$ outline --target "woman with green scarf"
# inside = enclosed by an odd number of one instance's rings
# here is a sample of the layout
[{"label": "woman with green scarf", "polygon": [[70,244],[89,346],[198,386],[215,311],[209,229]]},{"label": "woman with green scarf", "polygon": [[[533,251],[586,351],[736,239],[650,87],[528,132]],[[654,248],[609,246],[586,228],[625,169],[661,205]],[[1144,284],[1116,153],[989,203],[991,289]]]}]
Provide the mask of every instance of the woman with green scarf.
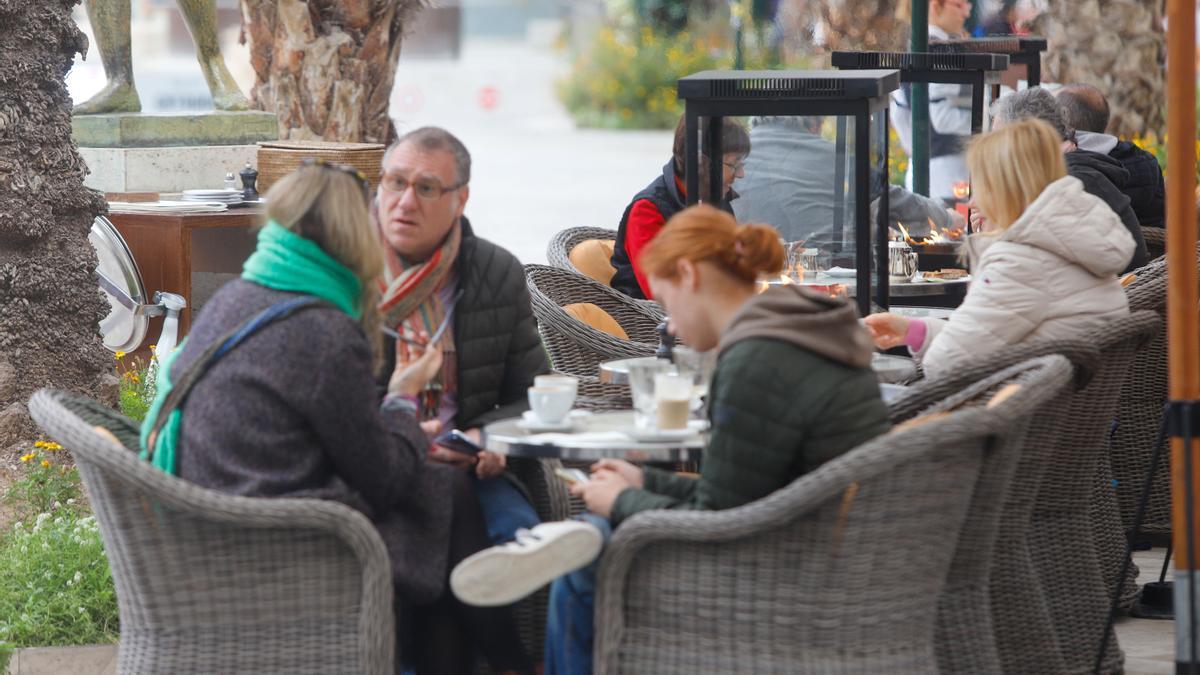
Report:
[{"label": "woman with green scarf", "polygon": [[416,396],[441,369],[442,352],[411,345],[398,350],[386,397],[380,403],[374,379],[380,341],[377,280],[383,271],[380,247],[368,216],[369,184],[353,169],[310,163],[276,183],[267,196],[269,223],[259,232],[256,250],[245,263],[242,277],[221,288],[198,315],[187,340],[161,363],[157,395],[142,432],[143,456],[161,469],[208,488],[250,497],[304,497],[338,500],[366,514],[376,526],[391,556],[401,662],[419,673],[458,672],[481,651],[494,671],[532,672],[532,664],[522,650],[509,607],[483,611],[462,605],[445,589],[449,569],[461,559],[490,545],[478,502],[464,473],[425,461],[430,443],[415,414]]}]

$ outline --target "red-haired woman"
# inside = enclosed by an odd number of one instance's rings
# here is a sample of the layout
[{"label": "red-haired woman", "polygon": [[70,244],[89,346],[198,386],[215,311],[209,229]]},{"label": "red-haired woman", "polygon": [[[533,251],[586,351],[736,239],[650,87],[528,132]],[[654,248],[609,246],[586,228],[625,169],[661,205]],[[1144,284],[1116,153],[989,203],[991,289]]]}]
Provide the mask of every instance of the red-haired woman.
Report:
[{"label": "red-haired woman", "polygon": [[591,481],[571,487],[589,509],[579,520],[538,525],[527,538],[477,553],[456,566],[450,581],[456,595],[467,604],[507,605],[553,580],[544,665],[547,673],[591,673],[592,605],[596,558],[613,527],[634,514],[649,509],[719,510],[735,507],[764,497],[828,460],[885,431],[890,425],[871,364],[872,345],[852,306],[796,286],[778,286],[759,294],[755,283],[761,275],[779,273],[785,256],[774,229],[761,225],[737,225],[730,214],[702,204],[679,212],[647,248],[640,260],[656,299],[665,304],[674,332],[697,350],[719,349],[709,402],[711,432],[698,479],[615,460],[602,460],[592,467]]}]

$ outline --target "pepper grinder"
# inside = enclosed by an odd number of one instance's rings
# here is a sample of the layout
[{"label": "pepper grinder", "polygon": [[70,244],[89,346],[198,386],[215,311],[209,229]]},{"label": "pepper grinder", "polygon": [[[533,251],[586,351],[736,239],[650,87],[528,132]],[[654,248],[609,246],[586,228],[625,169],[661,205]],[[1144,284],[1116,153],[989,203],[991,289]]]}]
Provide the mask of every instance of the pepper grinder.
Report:
[{"label": "pepper grinder", "polygon": [[258,201],[260,198],[256,188],[256,183],[259,173],[251,166],[250,162],[247,162],[244,169],[239,173],[243,186],[243,201]]},{"label": "pepper grinder", "polygon": [[656,358],[665,359],[673,363],[673,350],[676,340],[675,336],[669,332],[668,325],[668,321],[666,320],[656,326],[656,333],[658,334],[660,342],[655,354]]}]

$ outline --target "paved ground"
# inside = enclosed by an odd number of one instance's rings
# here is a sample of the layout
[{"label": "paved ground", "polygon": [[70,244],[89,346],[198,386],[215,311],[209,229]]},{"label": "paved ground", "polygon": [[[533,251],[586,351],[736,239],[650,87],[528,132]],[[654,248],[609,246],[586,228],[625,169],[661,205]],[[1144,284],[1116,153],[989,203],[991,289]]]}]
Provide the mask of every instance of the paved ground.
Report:
[{"label": "paved ground", "polygon": [[[1126,674],[1131,675],[1165,675],[1174,673],[1174,621],[1136,619],[1127,617],[1119,620],[1116,626],[1118,640],[1126,655]],[[1157,548],[1152,550],[1135,553],[1135,561],[1140,567],[1139,584],[1157,581],[1162,566],[1165,549]],[[1173,575],[1168,568],[1167,579]]]},{"label": "paved ground", "polygon": [[[671,152],[671,132],[577,130],[554,96],[554,81],[566,67],[566,56],[549,47],[475,41],[466,45],[460,61],[400,61],[392,101],[392,114],[401,130],[428,124],[442,125],[461,137],[473,155],[471,195],[466,213],[479,233],[512,250],[524,262],[545,262],[545,246],[551,235],[567,227],[588,225],[615,229],[630,198],[658,175]],[[489,110],[480,104],[490,98],[496,105]]]}]

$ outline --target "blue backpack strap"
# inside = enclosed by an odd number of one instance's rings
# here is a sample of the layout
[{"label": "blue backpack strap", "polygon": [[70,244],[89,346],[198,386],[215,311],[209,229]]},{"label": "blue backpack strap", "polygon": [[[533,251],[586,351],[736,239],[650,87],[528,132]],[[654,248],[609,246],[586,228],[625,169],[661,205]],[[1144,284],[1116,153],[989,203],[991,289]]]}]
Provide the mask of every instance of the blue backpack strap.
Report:
[{"label": "blue backpack strap", "polygon": [[[334,308],[332,304],[314,296],[302,296],[275,303],[244,322],[210,344],[200,356],[186,368],[177,381],[173,384],[156,417],[149,438],[155,438],[167,421],[173,411],[181,407],[192,389],[214,364],[245,339],[270,324],[304,310],[323,307]],[[148,451],[153,452],[152,446]]]}]

